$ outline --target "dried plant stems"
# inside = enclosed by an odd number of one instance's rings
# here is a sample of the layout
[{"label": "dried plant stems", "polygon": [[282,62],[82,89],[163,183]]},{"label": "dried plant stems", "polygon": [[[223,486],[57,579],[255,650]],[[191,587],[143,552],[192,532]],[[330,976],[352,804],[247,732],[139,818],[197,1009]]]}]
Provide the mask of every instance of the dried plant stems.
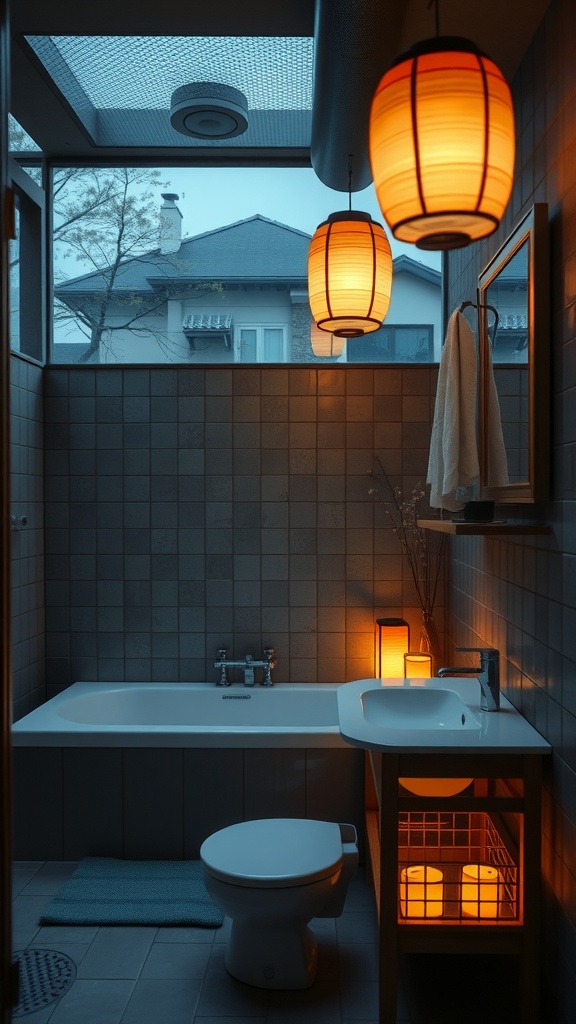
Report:
[{"label": "dried plant stems", "polygon": [[397,537],[410,569],[417,595],[425,618],[432,617],[436,600],[446,547],[446,535],[432,532],[418,526],[418,521],[427,507],[425,491],[421,485],[414,489],[408,498],[404,498],[399,488],[394,488],[379,457],[374,455],[372,469],[367,473],[375,482],[368,492],[381,504],[394,532]]}]

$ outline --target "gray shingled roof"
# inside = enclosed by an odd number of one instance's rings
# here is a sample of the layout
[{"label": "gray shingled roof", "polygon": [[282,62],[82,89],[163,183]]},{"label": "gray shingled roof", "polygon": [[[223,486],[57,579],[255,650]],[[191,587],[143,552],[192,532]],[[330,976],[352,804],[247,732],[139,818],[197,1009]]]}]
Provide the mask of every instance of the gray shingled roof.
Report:
[{"label": "gray shingled roof", "polygon": [[[183,240],[180,250],[172,256],[162,255],[156,250],[122,265],[117,278],[115,290],[127,292],[146,292],[167,283],[182,282],[218,281],[223,283],[260,281],[293,283],[302,286],[306,283],[308,250],[311,236],[299,230],[259,215]],[[68,300],[74,294],[84,294],[102,289],[104,278],[97,272],[70,279],[56,287],[56,294]]]}]

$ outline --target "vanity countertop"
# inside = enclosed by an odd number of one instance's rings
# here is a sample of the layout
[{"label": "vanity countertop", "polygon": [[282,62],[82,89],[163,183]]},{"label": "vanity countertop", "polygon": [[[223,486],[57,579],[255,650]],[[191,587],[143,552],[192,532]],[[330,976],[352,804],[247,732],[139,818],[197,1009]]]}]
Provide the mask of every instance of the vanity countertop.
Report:
[{"label": "vanity countertop", "polygon": [[[429,753],[522,754],[545,755],[551,752],[550,745],[501,693],[499,711],[491,712],[480,710],[480,686],[476,677],[446,677],[442,678],[403,680],[361,679],[341,685],[337,692],[340,733],[349,744],[366,749],[392,753]],[[370,691],[382,691],[382,701],[376,693],[373,697]]]}]

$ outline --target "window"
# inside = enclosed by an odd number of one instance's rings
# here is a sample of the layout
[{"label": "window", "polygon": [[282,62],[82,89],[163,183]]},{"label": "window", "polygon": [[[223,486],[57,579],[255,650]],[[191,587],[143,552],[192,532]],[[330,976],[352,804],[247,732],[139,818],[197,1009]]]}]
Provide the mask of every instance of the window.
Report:
[{"label": "window", "polygon": [[[334,194],[319,182],[311,168],[170,168],[94,166],[88,167],[53,166],[53,269],[54,295],[52,361],[60,363],[308,363],[325,361],[433,361],[432,336],[440,337],[441,281],[436,252],[423,257],[400,255],[389,317],[397,326],[348,343],[341,355],[336,346],[317,349],[308,297],[307,264],[310,240],[318,224],[334,210]],[[358,203],[378,219],[375,196],[360,194]],[[423,325],[401,325],[416,309],[421,310]]]},{"label": "window", "polygon": [[285,326],[238,326],[236,330],[235,345],[235,361],[240,362],[258,363],[265,362],[285,362],[287,357],[286,350],[286,342],[287,330]]},{"label": "window", "polygon": [[352,339],[347,342],[347,362],[434,362],[434,329],[432,324],[412,325],[384,325],[378,331],[357,339]]}]

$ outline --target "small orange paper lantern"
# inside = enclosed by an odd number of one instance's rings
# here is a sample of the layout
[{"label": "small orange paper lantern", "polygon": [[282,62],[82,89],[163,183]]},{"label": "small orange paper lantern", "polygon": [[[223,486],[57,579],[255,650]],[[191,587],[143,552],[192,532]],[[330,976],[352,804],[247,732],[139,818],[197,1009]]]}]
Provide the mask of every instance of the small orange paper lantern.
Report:
[{"label": "small orange paper lantern", "polygon": [[390,302],[392,275],[392,256],[389,242],[383,227],[372,220],[369,214],[352,210],[333,213],[317,229],[311,241],[308,260],[308,285],[310,306],[314,320],[319,328],[338,337],[357,337],[377,330],[385,318]]},{"label": "small orange paper lantern", "polygon": [[375,678],[404,678],[404,655],[409,650],[410,638],[410,631],[409,624],[401,618],[378,618],[375,624]]},{"label": "small orange paper lantern", "polygon": [[510,90],[499,68],[468,39],[441,37],[420,42],[396,60],[380,82],[372,102],[369,124],[369,148],[372,172],[380,208],[395,238],[426,250],[458,248],[493,233],[503,214],[511,194],[515,156],[514,112]]}]

